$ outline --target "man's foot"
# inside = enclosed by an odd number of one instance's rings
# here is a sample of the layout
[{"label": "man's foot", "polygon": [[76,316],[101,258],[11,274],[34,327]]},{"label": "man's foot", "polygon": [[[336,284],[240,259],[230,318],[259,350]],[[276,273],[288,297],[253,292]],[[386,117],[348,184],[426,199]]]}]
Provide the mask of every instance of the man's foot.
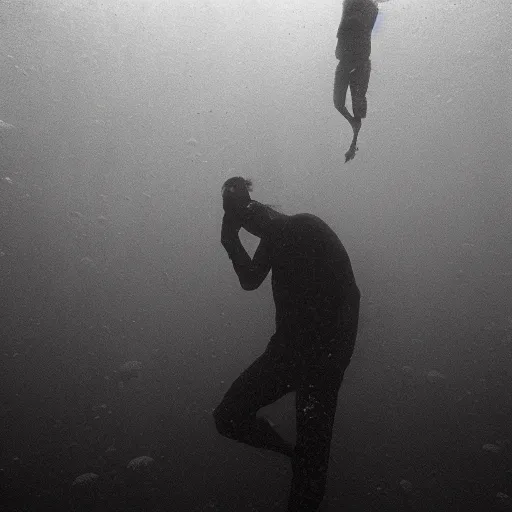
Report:
[{"label": "man's foot", "polygon": [[346,163],[354,158],[355,156],[356,151],[358,151],[358,149],[356,145],[352,144],[349,149],[345,154],[345,163]]}]

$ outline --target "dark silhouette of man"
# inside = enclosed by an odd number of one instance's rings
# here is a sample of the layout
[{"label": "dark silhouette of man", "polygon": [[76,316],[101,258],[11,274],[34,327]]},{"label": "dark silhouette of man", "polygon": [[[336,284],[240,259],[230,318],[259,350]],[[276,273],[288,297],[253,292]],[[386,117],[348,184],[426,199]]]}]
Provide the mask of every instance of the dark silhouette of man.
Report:
[{"label": "dark silhouette of man", "polygon": [[[275,305],[276,330],[262,355],[235,380],[214,412],[216,427],[223,436],[260,448],[268,449],[291,457],[293,474],[287,512],[312,512],[317,510],[324,497],[332,431],[339,389],[354,348],[358,324],[360,295],[346,250],[333,230],[319,218],[310,214],[285,215],[250,198],[251,182],[236,176],[226,181],[222,189],[224,212],[221,240],[244,290],[253,290],[259,287],[272,269],[272,288]],[[292,391],[296,391],[296,416],[297,438],[295,447],[280,436],[266,418],[255,416],[258,410]],[[238,233],[241,227],[261,239],[253,258],[248,255],[239,239]]]},{"label": "dark silhouette of man", "polygon": [[[361,119],[366,117],[367,109],[366,94],[370,78],[371,66],[370,56],[371,52],[371,35],[378,13],[377,0],[344,0],[342,17],[337,34],[338,41],[335,53],[336,57],[339,61],[335,73],[333,100],[336,108],[349,122],[353,130],[353,139],[350,147],[345,156],[346,162],[353,159],[357,150],[357,139],[361,126]],[[345,105],[347,89],[350,85],[352,99],[353,115],[351,115]]]}]

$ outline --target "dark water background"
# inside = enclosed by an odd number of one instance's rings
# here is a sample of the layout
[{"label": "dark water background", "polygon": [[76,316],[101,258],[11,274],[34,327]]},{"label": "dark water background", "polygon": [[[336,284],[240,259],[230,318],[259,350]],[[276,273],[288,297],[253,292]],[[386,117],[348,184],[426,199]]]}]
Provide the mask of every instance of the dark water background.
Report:
[{"label": "dark water background", "polygon": [[[324,511],[478,511],[511,510],[496,493],[512,494],[512,317],[511,32],[506,1],[393,0],[383,5],[374,31],[368,119],[363,124],[357,157],[346,166],[343,156],[350,142],[349,128],[332,106],[335,36],[342,10],[341,1],[193,1],[5,0],[0,4],[0,118],[14,128],[0,127],[0,333],[0,511],[74,510],[119,511],[284,511],[291,475],[287,460],[228,441],[215,432],[211,412],[235,377],[263,351],[274,326],[269,282],[253,293],[242,292],[220,242],[220,184],[233,174],[253,177],[256,199],[279,205],[287,213],[306,211],[319,215],[335,229],[348,250],[363,297],[360,334],[339,398]],[[287,397],[267,410],[284,434],[293,438],[293,396]],[[100,475],[93,496],[78,496],[71,483],[86,471]],[[125,468],[131,458],[149,454],[156,462],[148,475],[134,475]],[[142,363],[141,375],[119,386],[118,366],[133,359]],[[253,251],[257,241],[244,233],[244,240]],[[433,369],[443,375],[430,382],[426,374]],[[411,482],[413,490],[402,489],[401,480]],[[486,443],[495,445],[497,453],[482,448]]]}]

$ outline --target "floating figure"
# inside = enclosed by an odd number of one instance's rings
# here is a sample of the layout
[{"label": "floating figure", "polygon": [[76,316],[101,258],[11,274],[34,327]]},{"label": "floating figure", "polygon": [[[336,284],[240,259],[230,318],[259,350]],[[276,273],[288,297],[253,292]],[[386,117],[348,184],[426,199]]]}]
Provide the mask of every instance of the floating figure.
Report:
[{"label": "floating figure", "polygon": [[[309,214],[285,215],[250,198],[251,182],[236,176],[227,180],[222,188],[223,204],[225,213],[222,225],[221,239],[244,291],[257,289],[272,269],[272,288],[276,311],[276,330],[262,355],[232,384],[213,414],[218,432],[223,436],[257,447],[275,451],[291,458],[293,474],[288,511],[312,512],[317,510],[324,497],[332,431],[339,391],[345,370],[349,364],[357,335],[360,295],[346,250],[333,230],[318,217]],[[292,391],[296,391],[296,415],[297,441],[295,447],[278,434],[267,419],[255,414],[262,408],[276,401]],[[239,238],[239,231],[242,227],[261,240],[253,258],[248,255]]]},{"label": "floating figure", "polygon": [[[342,17],[337,34],[338,41],[334,56],[339,60],[335,73],[333,100],[336,108],[349,122],[353,130],[353,139],[349,149],[345,154],[345,162],[352,160],[357,150],[357,139],[361,126],[361,120],[366,117],[367,109],[366,94],[370,78],[371,66],[370,56],[371,50],[371,35],[378,13],[377,0],[344,0]],[[351,115],[345,105],[348,86],[351,90],[353,115]]]}]

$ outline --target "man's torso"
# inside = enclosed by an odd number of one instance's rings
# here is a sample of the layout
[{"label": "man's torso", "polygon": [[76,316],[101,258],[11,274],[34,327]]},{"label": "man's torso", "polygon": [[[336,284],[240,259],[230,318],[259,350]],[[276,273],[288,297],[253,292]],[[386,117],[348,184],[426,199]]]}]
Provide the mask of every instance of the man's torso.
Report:
[{"label": "man's torso", "polygon": [[365,60],[369,58],[371,53],[371,34],[378,13],[378,9],[375,3],[371,0],[351,0],[345,3],[342,19],[340,23],[337,35],[338,39],[338,52],[341,60],[354,62],[360,60]]},{"label": "man's torso", "polygon": [[272,286],[276,308],[276,321],[278,325],[284,321],[309,322],[330,310],[333,312],[338,309],[355,281],[349,257],[343,245],[332,229],[319,218],[309,214],[299,214],[287,218],[279,236],[275,241],[271,260],[272,276]]}]

